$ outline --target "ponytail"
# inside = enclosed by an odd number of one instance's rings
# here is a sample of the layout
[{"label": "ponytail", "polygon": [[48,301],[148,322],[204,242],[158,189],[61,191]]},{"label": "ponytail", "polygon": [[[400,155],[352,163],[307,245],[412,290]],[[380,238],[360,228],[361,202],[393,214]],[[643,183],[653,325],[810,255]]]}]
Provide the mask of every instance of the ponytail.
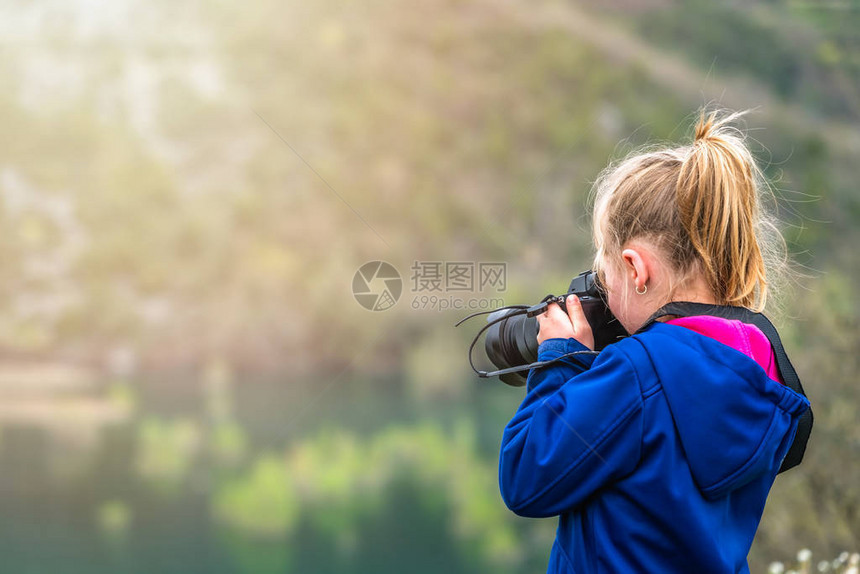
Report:
[{"label": "ponytail", "polygon": [[760,208],[757,188],[760,177],[754,160],[745,144],[741,132],[729,125],[731,121],[741,116],[742,112],[719,118],[716,111],[706,116],[703,110],[695,129],[694,141],[679,170],[676,188],[676,197],[680,220],[700,261],[706,279],[713,293],[721,304],[763,308],[767,298],[767,282],[765,265],[756,232]]}]

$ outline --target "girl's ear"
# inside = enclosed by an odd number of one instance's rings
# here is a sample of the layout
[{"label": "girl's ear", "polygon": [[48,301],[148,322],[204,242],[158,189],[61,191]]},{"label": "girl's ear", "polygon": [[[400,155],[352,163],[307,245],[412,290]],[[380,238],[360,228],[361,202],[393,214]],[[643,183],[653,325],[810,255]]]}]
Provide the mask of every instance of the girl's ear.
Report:
[{"label": "girl's ear", "polygon": [[639,246],[633,246],[624,249],[621,254],[625,275],[632,283],[634,289],[641,290],[646,287],[651,277],[651,260],[650,253]]}]

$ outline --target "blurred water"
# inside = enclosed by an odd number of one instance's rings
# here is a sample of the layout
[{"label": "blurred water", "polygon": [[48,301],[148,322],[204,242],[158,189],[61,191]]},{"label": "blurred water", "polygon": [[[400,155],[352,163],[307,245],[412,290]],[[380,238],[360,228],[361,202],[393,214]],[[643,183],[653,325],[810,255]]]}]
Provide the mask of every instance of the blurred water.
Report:
[{"label": "blurred water", "polygon": [[[355,384],[306,408],[314,389],[277,380],[228,385],[228,399],[212,397],[212,383],[196,384],[165,377],[136,383],[134,405],[125,421],[105,425],[92,437],[74,439],[41,422],[5,422],[0,429],[0,547],[3,572],[105,573],[110,572],[257,573],[280,572],[459,572],[512,571],[545,559],[546,539],[530,552],[516,539],[527,525],[505,511],[495,486],[495,449],[508,409],[514,407],[518,394],[498,387],[475,388],[475,394],[460,407],[437,405],[435,411],[399,395],[389,381]],[[289,425],[291,416],[304,412],[299,424]]]}]

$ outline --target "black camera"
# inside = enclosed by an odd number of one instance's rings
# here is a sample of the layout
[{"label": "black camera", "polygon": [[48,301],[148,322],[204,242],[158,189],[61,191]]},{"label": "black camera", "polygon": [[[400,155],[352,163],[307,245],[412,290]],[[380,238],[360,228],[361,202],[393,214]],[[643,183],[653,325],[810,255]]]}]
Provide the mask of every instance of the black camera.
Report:
[{"label": "black camera", "polygon": [[[601,288],[594,271],[584,271],[572,280],[566,294],[562,296],[547,296],[540,304],[532,306],[518,305],[499,309],[489,314],[485,346],[486,353],[491,362],[500,370],[510,369],[534,363],[538,360],[538,346],[537,337],[539,329],[536,316],[546,311],[547,305],[556,302],[566,311],[564,299],[567,295],[573,294],[579,297],[585,315],[593,331],[595,346],[595,350],[599,351],[620,338],[627,336],[627,333],[608,308],[605,299],[605,294]],[[528,369],[523,368],[517,372],[497,373],[502,381],[511,386],[522,386],[526,384]]]}]

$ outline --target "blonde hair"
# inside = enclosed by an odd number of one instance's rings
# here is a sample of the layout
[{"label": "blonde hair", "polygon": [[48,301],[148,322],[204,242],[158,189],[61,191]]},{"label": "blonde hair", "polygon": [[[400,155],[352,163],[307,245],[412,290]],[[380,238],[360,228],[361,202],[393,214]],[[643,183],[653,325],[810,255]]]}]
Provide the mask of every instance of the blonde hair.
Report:
[{"label": "blonde hair", "polygon": [[782,268],[779,255],[785,251],[783,238],[763,212],[763,197],[770,189],[746,144],[743,132],[729,124],[747,112],[730,113],[700,110],[691,145],[640,151],[605,169],[594,184],[593,234],[596,250],[595,265],[598,269],[607,256],[619,254],[628,241],[642,238],[650,241],[663,252],[677,275],[670,292],[694,273],[701,273],[719,305],[740,305],[760,312],[766,305],[769,284],[768,269]]}]

